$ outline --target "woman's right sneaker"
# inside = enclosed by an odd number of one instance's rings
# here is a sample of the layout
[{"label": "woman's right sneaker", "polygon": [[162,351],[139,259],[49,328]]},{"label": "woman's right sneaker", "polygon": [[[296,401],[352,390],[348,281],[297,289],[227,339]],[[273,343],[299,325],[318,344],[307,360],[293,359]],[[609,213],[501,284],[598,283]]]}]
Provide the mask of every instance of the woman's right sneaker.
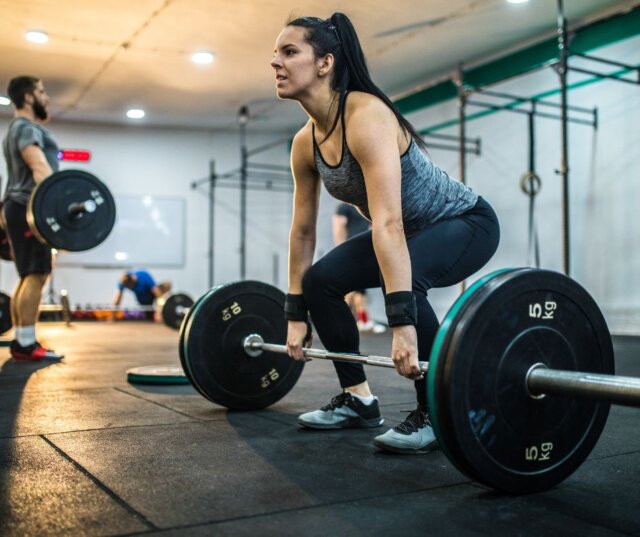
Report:
[{"label": "woman's right sneaker", "polygon": [[408,454],[420,454],[429,452],[437,448],[438,445],[428,414],[419,408],[410,412],[405,421],[381,435],[374,438],[373,444],[380,449],[397,453]]},{"label": "woman's right sneaker", "polygon": [[330,403],[317,410],[305,413],[298,417],[299,424],[307,428],[320,429],[365,428],[377,427],[384,423],[380,413],[377,396],[369,405],[365,403],[358,397],[354,397],[348,392],[344,392],[332,398]]}]

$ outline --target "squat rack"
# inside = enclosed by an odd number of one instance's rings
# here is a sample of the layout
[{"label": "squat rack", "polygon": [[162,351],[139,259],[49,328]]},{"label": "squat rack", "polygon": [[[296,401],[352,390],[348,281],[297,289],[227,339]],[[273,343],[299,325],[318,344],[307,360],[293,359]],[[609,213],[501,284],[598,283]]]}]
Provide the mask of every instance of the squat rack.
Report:
[{"label": "squat rack", "polygon": [[247,209],[247,194],[249,190],[293,193],[293,179],[289,166],[251,161],[250,158],[285,143],[290,143],[292,137],[289,135],[250,149],[247,145],[246,127],[250,119],[249,107],[244,105],[239,108],[237,116],[239,128],[240,166],[224,173],[218,174],[215,169],[215,160],[209,160],[209,176],[193,181],[190,186],[194,190],[198,190],[204,185],[208,185],[208,282],[209,288],[214,287],[214,255],[215,233],[215,188],[240,189],[240,279],[244,280],[246,276],[246,231]]},{"label": "squat rack", "polygon": [[[468,151],[466,132],[466,122],[470,119],[466,114],[467,106],[473,105],[487,109],[486,114],[480,114],[475,117],[498,111],[507,111],[529,115],[529,117],[551,117],[559,120],[561,124],[561,162],[558,172],[562,181],[562,252],[564,273],[569,275],[571,268],[570,264],[569,155],[568,139],[569,135],[569,123],[585,124],[598,128],[598,109],[572,106],[568,101],[568,72],[573,71],[592,76],[596,79],[608,79],[636,85],[640,85],[640,66],[627,64],[576,51],[570,49],[570,41],[581,28],[569,31],[563,0],[557,0],[557,27],[556,36],[557,54],[551,61],[528,70],[527,73],[550,66],[554,68],[559,77],[560,103],[544,101],[541,96],[524,97],[490,90],[483,87],[466,84],[462,63],[458,67],[457,72],[448,80],[456,86],[458,101],[458,118],[422,130],[421,134],[433,135],[435,130],[458,123],[459,129],[458,143],[459,161],[459,174],[461,182],[466,183],[466,155]],[[569,60],[570,55],[619,68],[618,72],[604,73],[570,65]],[[471,100],[470,96],[475,93],[482,93],[492,97],[510,99],[508,104],[494,104]],[[539,111],[540,106],[559,108],[559,116]],[[570,112],[591,114],[592,118],[569,116]],[[630,72],[636,73],[635,79],[622,77]],[[528,102],[531,109],[525,110],[517,107]],[[522,72],[499,81],[519,76]]]}]

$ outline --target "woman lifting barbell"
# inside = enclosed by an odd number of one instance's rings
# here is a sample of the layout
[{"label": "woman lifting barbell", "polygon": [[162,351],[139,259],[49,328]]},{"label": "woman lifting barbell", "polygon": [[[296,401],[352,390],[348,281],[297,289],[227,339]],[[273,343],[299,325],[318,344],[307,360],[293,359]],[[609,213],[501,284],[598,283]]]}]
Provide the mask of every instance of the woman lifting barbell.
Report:
[{"label": "woman lifting barbell", "polygon": [[[289,288],[284,312],[288,322],[287,351],[294,359],[305,360],[301,349],[307,337],[307,311],[323,344],[328,351],[352,353],[359,352],[359,333],[344,296],[355,289],[383,287],[387,319],[393,334],[391,354],[399,374],[415,380],[418,405],[400,425],[375,438],[374,445],[390,451],[413,453],[430,451],[436,444],[429,420],[425,382],[418,367],[418,358],[426,361],[439,325],[435,314],[427,300],[428,289],[456,284],[482,268],[497,250],[500,229],[496,215],[487,202],[432,163],[418,133],[371,80],[355,29],[346,15],[337,12],[328,19],[304,17],[290,21],[279,34],[271,64],[275,71],[277,97],[298,101],[310,119],[293,139],[291,164],[295,182],[294,207],[289,246]],[[300,415],[299,423],[308,428],[325,429],[380,426],[383,422],[376,397],[372,395],[361,364],[334,362],[343,392],[321,409]],[[320,183],[336,198],[356,206],[371,223],[371,230],[346,241],[313,264]]]}]

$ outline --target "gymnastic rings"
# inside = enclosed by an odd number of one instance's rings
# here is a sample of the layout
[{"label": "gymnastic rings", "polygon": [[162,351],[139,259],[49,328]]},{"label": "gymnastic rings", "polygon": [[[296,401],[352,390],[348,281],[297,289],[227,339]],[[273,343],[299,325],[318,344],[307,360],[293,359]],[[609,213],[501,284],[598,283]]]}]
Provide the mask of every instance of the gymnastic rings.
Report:
[{"label": "gymnastic rings", "polygon": [[529,196],[535,197],[539,193],[541,189],[542,183],[540,176],[534,172],[528,171],[521,176],[520,181],[520,187],[523,192]]}]

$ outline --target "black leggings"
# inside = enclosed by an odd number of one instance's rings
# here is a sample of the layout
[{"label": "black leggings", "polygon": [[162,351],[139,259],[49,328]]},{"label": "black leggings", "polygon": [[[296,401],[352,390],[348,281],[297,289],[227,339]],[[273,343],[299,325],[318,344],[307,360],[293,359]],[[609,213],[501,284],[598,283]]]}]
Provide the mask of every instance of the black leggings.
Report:
[{"label": "black leggings", "polygon": [[[480,197],[475,206],[461,215],[431,224],[407,239],[412,271],[412,289],[416,295],[418,314],[417,335],[419,360],[427,361],[439,324],[436,316],[427,299],[428,289],[454,285],[478,271],[488,262],[497,249],[500,233],[498,220],[491,206]],[[311,266],[305,274],[302,282],[304,297],[319,338],[326,349],[332,352],[359,353],[359,332],[351,311],[344,300],[344,296],[355,289],[383,287],[382,277],[373,247],[371,231],[358,235],[339,245]],[[362,364],[333,362],[343,389],[367,381]],[[426,380],[415,382],[419,405],[426,410]]]}]

